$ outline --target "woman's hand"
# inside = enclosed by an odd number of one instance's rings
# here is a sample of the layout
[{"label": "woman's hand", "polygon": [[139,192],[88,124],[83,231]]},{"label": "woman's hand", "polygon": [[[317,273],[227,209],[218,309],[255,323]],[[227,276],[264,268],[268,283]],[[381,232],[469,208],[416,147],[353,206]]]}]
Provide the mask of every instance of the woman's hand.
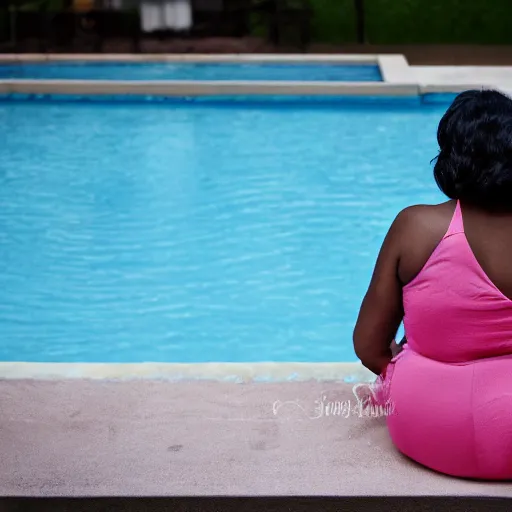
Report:
[{"label": "woman's hand", "polygon": [[397,356],[404,349],[404,345],[406,342],[405,336],[404,338],[399,345],[396,341],[397,340],[393,340],[393,341],[390,348],[392,353],[393,358]]}]

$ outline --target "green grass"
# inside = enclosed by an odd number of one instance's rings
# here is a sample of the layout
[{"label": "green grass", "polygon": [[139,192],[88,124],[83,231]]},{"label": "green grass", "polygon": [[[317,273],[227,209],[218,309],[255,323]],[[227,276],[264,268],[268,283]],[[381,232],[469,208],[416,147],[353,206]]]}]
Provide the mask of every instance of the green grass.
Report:
[{"label": "green grass", "polygon": [[366,0],[365,6],[366,14],[366,28],[368,41],[375,44],[416,43],[507,44],[512,43],[512,0]]},{"label": "green grass", "polygon": [[[310,4],[313,10],[312,23],[312,35],[314,41],[333,43],[337,43],[352,42],[356,40],[356,33],[355,18],[353,0],[310,0]],[[260,16],[255,15],[251,17],[251,31],[254,36],[266,37],[266,29],[264,21]],[[293,5],[291,1],[289,5]]]},{"label": "green grass", "polygon": [[309,0],[313,10],[312,27],[313,40],[316,41],[330,43],[340,43],[355,42],[357,38],[355,13],[353,0]]},{"label": "green grass", "polygon": [[[512,44],[512,0],[365,0],[366,33],[368,42],[375,44],[455,43],[464,44]],[[309,0],[313,11],[312,26],[313,40],[319,42],[333,43],[356,42],[356,24],[353,0]],[[256,26],[255,33],[259,33]]]}]

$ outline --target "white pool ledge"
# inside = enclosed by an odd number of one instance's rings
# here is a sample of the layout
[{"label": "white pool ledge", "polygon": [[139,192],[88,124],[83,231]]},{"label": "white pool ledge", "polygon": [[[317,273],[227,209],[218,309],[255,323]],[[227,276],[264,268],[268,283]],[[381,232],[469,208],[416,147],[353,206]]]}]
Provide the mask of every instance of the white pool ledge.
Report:
[{"label": "white pool ledge", "polygon": [[18,362],[0,362],[0,379],[23,379],[46,380],[73,379],[121,380],[142,379],[156,379],[173,381],[186,380],[211,380],[233,382],[275,382],[316,380],[321,381],[333,381],[350,383],[372,381],[375,377],[359,363],[275,363],[271,362],[257,363],[96,363],[40,363]]},{"label": "white pool ledge", "polygon": [[254,82],[232,81],[170,81],[62,80],[0,80],[0,93],[12,94],[127,95],[181,96],[266,95],[349,96],[418,96],[434,93],[456,93],[473,88],[493,87],[505,91],[512,91],[512,67],[410,66],[403,55],[369,55],[295,54],[273,55],[252,54],[234,55],[215,54],[209,55],[171,54],[2,54],[0,58],[0,64],[83,61],[88,62],[109,62],[228,63],[326,63],[344,65],[378,65],[382,76],[382,82],[312,82],[260,81]]},{"label": "white pool ledge", "polygon": [[0,63],[60,62],[84,61],[89,62],[112,62],[135,63],[148,62],[181,63],[251,63],[257,62],[268,63],[334,63],[346,65],[373,64],[378,64],[379,56],[375,54],[266,54],[53,54],[0,54]]},{"label": "white pool ledge", "polygon": [[244,81],[145,81],[49,80],[2,80],[0,84],[0,92],[10,94],[43,94],[116,95],[165,96],[184,97],[248,95],[321,96],[417,96],[418,88],[413,84],[373,82],[312,82],[260,81],[256,82]]}]

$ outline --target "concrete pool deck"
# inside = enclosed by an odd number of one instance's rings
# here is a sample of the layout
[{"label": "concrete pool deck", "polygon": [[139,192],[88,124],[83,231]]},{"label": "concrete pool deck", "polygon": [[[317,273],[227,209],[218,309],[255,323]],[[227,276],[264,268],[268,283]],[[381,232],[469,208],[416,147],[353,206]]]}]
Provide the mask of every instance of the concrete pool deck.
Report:
[{"label": "concrete pool deck", "polygon": [[356,402],[351,384],[313,381],[280,383],[232,383],[188,381],[141,380],[113,381],[70,379],[52,381],[6,380],[0,381],[0,402],[3,413],[0,422],[0,495],[32,497],[163,496],[344,496],[427,496],[512,497],[512,483],[480,483],[455,479],[435,474],[402,457],[391,445],[383,418],[360,417],[356,414],[327,416],[327,409],[319,410],[317,400]]}]

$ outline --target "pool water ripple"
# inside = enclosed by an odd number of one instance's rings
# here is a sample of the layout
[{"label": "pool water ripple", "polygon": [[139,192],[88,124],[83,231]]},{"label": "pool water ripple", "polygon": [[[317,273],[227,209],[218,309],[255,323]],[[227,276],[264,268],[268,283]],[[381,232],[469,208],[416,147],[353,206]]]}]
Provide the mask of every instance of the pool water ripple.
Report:
[{"label": "pool water ripple", "polygon": [[279,63],[153,63],[78,62],[60,62],[0,64],[0,78],[23,80],[31,79],[42,80],[74,80],[173,81],[177,80],[184,81],[291,81],[372,81],[383,81],[378,65],[348,65],[324,63],[301,64]]},{"label": "pool water ripple", "polygon": [[0,359],[15,361],[123,362],[352,361],[351,330],[381,242],[394,215],[407,204],[442,200],[431,176],[430,160],[435,154],[435,128],[444,106],[393,107],[385,104],[346,108],[341,105],[282,108],[276,103],[258,108],[241,103],[235,108],[207,105],[129,105],[4,103],[0,105],[0,125],[4,143],[0,152]]}]

